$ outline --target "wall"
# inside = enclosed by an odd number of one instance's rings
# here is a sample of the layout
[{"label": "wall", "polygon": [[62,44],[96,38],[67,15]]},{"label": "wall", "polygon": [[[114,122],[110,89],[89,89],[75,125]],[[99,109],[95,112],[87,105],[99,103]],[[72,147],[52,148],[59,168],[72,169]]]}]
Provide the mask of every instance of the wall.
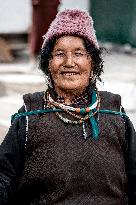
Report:
[{"label": "wall", "polygon": [[85,10],[89,10],[89,1],[91,0],[62,0],[62,3],[60,7],[60,10],[62,10],[66,8],[80,8]]},{"label": "wall", "polygon": [[[31,0],[0,0],[0,33],[27,33],[29,28],[31,24]],[[89,7],[89,0],[62,0],[62,3],[59,9],[59,10],[63,10],[65,8],[77,8],[88,9]]]},{"label": "wall", "polygon": [[134,46],[136,46],[136,1],[134,0],[100,0],[91,0],[91,13],[93,18],[97,36],[99,40],[106,41],[114,42],[124,44],[129,43]]},{"label": "wall", "polygon": [[31,23],[31,11],[30,0],[0,0],[0,33],[24,33],[28,30]]}]

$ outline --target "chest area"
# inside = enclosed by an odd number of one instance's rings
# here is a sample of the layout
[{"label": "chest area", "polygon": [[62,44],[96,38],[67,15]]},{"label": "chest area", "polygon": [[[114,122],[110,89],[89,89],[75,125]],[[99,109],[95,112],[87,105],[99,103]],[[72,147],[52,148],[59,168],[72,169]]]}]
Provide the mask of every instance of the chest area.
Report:
[{"label": "chest area", "polygon": [[124,161],[123,158],[123,148],[124,140],[123,136],[125,131],[124,126],[122,119],[116,116],[100,115],[99,118],[98,124],[100,131],[100,135],[98,140],[94,140],[92,137],[92,129],[90,124],[87,120],[85,127],[88,136],[86,140],[83,137],[83,131],[82,124],[80,125],[67,124],[61,121],[54,113],[43,115],[31,118],[29,122],[28,132],[27,151],[27,155],[28,159],[35,163],[37,167],[42,167],[43,162],[46,169],[55,170],[57,172],[71,169],[70,166],[75,167],[80,170],[96,170],[96,168],[104,171],[107,167],[111,169],[123,166]]}]

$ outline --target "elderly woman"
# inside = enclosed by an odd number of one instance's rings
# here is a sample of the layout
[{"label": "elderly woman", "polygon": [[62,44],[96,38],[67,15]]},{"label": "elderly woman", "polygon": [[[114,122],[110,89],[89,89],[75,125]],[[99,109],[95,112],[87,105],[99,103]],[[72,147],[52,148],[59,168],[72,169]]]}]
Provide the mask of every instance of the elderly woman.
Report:
[{"label": "elderly woman", "polygon": [[64,10],[58,14],[45,35],[43,44],[40,55],[40,67],[48,80],[48,89],[44,92],[40,92],[24,95],[24,106],[12,118],[12,124],[0,148],[0,205],[12,204],[27,205],[92,205],[132,205],[136,204],[136,136],[133,126],[121,107],[121,99],[119,95],[106,92],[99,92],[96,87],[96,79],[100,80],[100,76],[103,71],[103,61],[101,57],[101,51],[98,44],[93,26],[93,21],[87,12],[79,10]]}]

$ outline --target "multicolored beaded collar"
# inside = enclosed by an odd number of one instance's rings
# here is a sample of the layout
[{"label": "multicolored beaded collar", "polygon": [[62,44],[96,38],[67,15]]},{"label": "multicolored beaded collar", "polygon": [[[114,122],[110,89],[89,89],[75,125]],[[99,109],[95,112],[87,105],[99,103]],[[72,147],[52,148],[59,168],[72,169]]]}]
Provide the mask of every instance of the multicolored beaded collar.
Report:
[{"label": "multicolored beaded collar", "polygon": [[[100,98],[98,96],[98,91],[97,93],[97,97],[96,102],[93,98],[94,102],[87,107],[79,108],[79,107],[77,108],[63,104],[64,103],[59,103],[53,100],[51,96],[50,97],[50,93],[48,97],[48,102],[49,104],[59,108],[65,111],[70,111],[82,114],[89,113],[89,112],[97,107],[98,107],[98,105],[100,102]],[[94,93],[92,94],[94,95]],[[92,97],[94,98],[94,96]]]},{"label": "multicolored beaded collar", "polygon": [[[76,124],[82,124],[83,134],[84,139],[88,138],[87,137],[87,133],[85,127],[85,121],[90,120],[90,122],[92,129],[92,134],[93,138],[97,139],[99,134],[99,132],[96,120],[94,117],[94,115],[98,112],[100,105],[100,98],[98,92],[99,91],[94,90],[92,94],[92,103],[87,107],[77,108],[60,103],[57,102],[53,100],[49,93],[48,94],[48,105],[49,107],[54,109],[59,108],[68,114],[77,119],[78,120],[71,120],[66,117],[64,117],[60,114],[57,112],[55,113],[60,119],[61,120],[65,123]],[[84,117],[80,115],[85,115]]]}]

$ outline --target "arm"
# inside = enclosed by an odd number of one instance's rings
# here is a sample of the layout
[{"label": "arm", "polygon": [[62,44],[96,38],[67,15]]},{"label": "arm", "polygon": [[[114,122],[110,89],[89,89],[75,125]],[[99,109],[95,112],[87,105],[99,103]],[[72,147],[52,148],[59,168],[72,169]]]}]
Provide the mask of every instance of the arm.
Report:
[{"label": "arm", "polygon": [[128,119],[126,119],[126,150],[127,150],[126,155],[126,167],[128,179],[128,195],[129,205],[133,205],[136,204],[136,133],[132,124],[130,120]]},{"label": "arm", "polygon": [[[18,179],[21,173],[21,171],[23,167],[24,158],[25,138],[25,118],[23,118],[14,121],[9,129],[9,130],[4,140],[0,146],[0,205],[6,205],[10,204],[11,205],[13,203],[14,193],[16,192],[17,188]],[[22,111],[23,113],[24,109],[22,106],[21,113]]]}]

